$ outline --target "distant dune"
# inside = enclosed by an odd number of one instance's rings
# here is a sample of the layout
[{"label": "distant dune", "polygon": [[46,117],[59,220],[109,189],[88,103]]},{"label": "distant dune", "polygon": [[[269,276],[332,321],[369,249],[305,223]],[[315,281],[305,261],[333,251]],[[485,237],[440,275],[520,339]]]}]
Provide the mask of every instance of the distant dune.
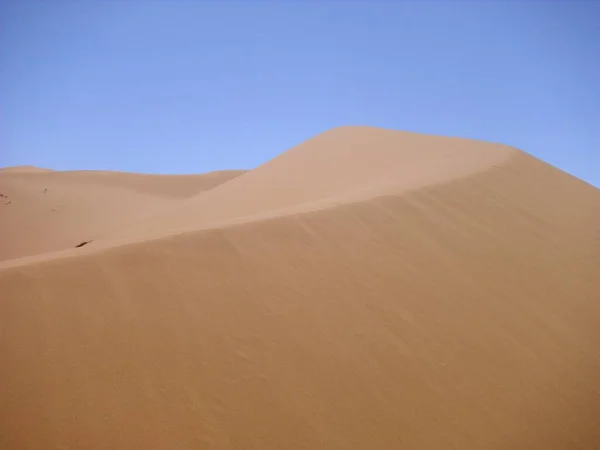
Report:
[{"label": "distant dune", "polygon": [[95,173],[0,174],[0,191],[14,201],[1,207],[2,257],[0,276],[0,448],[15,449],[461,449],[600,449],[600,190],[518,150],[498,144],[361,127],[343,127],[319,135],[252,171],[182,177]]},{"label": "distant dune", "polygon": [[142,218],[178,203],[183,199],[211,189],[239,175],[244,171],[224,171],[200,175],[178,176],[130,174],[121,172],[79,171],[63,172],[14,168],[0,169],[0,212],[1,216],[0,229],[3,238],[0,242],[0,261],[72,248],[84,240],[91,240],[136,218]]},{"label": "distant dune", "polygon": [[52,172],[51,169],[40,168],[35,166],[12,166],[10,167],[0,168],[0,173],[43,173]]}]

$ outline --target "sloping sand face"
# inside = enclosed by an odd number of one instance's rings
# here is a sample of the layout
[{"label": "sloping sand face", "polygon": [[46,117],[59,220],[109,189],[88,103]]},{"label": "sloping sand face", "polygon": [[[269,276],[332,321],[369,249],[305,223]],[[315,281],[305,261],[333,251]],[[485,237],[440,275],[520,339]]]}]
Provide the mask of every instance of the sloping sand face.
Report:
[{"label": "sloping sand face", "polygon": [[[398,187],[369,196],[347,195],[343,201],[317,208],[293,208],[308,196],[259,221],[244,209],[236,223],[199,229],[189,233],[100,250],[82,248],[78,255],[0,269],[0,448],[181,449],[335,449],[592,449],[600,446],[600,329],[600,191],[518,151],[508,155],[455,176],[403,190]],[[413,138],[428,146],[429,137]]]},{"label": "sloping sand face", "polygon": [[17,167],[0,170],[0,261],[72,248],[82,242],[96,239],[102,234],[115,229],[132,220],[156,213],[182,200],[213,188],[243,173],[242,171],[229,171],[187,176],[165,176],[93,171],[58,172],[41,169]]},{"label": "sloping sand face", "polygon": [[237,222],[313,210],[335,205],[350,203],[382,195],[396,194],[466,176],[502,163],[518,151],[506,146],[463,139],[432,136],[366,127],[340,127],[322,134],[294,148],[271,161],[213,190],[167,210],[153,218],[134,222],[128,227],[123,227],[105,238],[118,239],[122,242],[151,238],[220,225],[233,221]]}]

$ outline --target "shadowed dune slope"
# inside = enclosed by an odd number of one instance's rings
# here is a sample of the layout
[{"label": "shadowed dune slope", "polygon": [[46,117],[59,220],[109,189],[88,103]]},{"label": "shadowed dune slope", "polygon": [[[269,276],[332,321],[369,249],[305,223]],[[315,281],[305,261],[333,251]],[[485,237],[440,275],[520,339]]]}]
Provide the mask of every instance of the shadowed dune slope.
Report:
[{"label": "shadowed dune slope", "polygon": [[[600,191],[519,151],[488,159],[472,150],[485,160],[449,174],[440,169],[438,178],[414,173],[417,182],[379,190],[377,196],[347,193],[362,173],[357,167],[347,182],[322,181],[313,174],[305,179],[308,193],[316,183],[327,184],[331,197],[344,199],[323,207],[304,206],[284,213],[98,251],[83,250],[74,256],[0,269],[0,448],[38,449],[57,448],[116,449],[449,449],[591,449],[600,447],[600,329]],[[256,191],[248,193],[252,205],[223,218],[290,206],[292,202],[258,198]],[[313,201],[310,194],[295,193],[298,205]],[[492,144],[482,144],[481,151],[496,151]],[[292,185],[290,177],[280,176],[281,183]],[[424,161],[420,171],[433,170]],[[239,183],[252,172],[229,183]]]},{"label": "shadowed dune slope", "polygon": [[0,243],[0,261],[70,248],[85,240],[95,239],[99,233],[105,233],[135,218],[161,210],[183,199],[210,189],[239,175],[242,171],[228,171],[186,176],[146,175],[114,172],[86,171],[58,172],[43,169],[15,167],[0,170],[0,232],[2,236]]}]

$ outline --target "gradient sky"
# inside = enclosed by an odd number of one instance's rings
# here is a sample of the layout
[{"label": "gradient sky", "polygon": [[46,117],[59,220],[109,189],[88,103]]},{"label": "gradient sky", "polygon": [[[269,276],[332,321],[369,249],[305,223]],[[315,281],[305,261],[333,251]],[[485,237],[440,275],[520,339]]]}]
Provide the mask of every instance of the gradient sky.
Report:
[{"label": "gradient sky", "polygon": [[368,125],[435,134],[469,137],[505,143],[523,149],[595,185],[600,187],[600,1],[418,1],[239,1],[173,0],[57,1],[3,0],[0,4],[0,166],[28,164],[57,169],[103,169],[160,173],[195,173],[227,168],[252,168],[322,131],[341,125]]}]

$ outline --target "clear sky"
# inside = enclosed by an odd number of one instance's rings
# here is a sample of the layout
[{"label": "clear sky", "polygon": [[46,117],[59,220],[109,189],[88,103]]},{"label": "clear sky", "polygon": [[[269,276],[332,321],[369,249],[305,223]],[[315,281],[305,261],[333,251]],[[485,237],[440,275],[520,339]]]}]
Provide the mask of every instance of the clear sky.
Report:
[{"label": "clear sky", "polygon": [[173,0],[56,1],[4,0],[0,4],[0,166],[28,164],[57,169],[103,169],[163,173],[194,173],[227,168],[252,168],[312,136],[333,127],[343,125],[370,125],[411,131],[485,139],[517,146],[600,187],[600,1],[481,0],[469,2],[433,0],[415,1],[241,1]]}]

